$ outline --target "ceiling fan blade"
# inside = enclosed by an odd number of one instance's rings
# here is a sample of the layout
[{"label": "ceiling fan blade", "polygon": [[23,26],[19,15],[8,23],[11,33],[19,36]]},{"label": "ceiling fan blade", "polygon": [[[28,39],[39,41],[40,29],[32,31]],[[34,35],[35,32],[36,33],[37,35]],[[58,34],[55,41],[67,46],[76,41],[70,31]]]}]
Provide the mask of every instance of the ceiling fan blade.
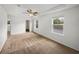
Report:
[{"label": "ceiling fan blade", "polygon": [[32,14],[36,16],[38,13],[39,12],[35,12]]},{"label": "ceiling fan blade", "polygon": [[32,10],[30,9],[28,10],[27,11],[27,12],[32,13]]}]

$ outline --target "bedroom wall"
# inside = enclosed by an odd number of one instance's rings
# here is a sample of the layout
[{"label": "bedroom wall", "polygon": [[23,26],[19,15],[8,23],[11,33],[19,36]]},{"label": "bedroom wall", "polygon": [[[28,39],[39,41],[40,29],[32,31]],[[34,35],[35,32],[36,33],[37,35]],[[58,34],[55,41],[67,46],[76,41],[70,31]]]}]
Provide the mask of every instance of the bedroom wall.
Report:
[{"label": "bedroom wall", "polygon": [[[78,6],[71,8],[58,11],[43,15],[38,17],[39,25],[37,30],[35,27],[36,26],[35,23],[36,19],[34,19],[34,29],[33,27],[34,32],[38,33],[49,38],[62,44],[72,48],[79,51],[79,45],[78,47],[79,43],[79,6]],[[64,16],[65,20],[64,18],[64,35],[59,34],[55,33],[54,34],[51,30],[53,29],[51,29],[52,25],[51,27],[52,22],[51,24],[52,20],[52,16],[53,18],[55,16]]]},{"label": "bedroom wall", "polygon": [[25,28],[26,24],[25,26],[26,20],[25,22],[26,18],[25,15],[23,13],[23,9],[16,6],[15,8],[14,6],[14,8],[10,14],[11,14],[11,33],[12,35],[16,34],[25,33],[26,29],[25,30],[26,26]]},{"label": "bedroom wall", "polygon": [[7,39],[7,15],[3,7],[1,5],[0,8],[0,52],[4,44]]},{"label": "bedroom wall", "polygon": [[20,15],[16,16],[12,16],[14,17],[11,19],[11,35],[23,33],[25,33],[25,19]]}]

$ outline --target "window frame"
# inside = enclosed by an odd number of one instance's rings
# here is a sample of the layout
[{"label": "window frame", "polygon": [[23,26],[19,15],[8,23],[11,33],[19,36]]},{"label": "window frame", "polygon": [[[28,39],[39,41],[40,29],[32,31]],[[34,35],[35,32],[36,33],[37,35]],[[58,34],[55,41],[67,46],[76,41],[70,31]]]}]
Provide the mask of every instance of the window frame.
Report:
[{"label": "window frame", "polygon": [[[57,17],[58,18],[63,17],[65,16],[56,16],[52,17],[51,24],[51,32],[58,35],[64,36],[64,23],[63,24],[63,33],[55,32],[54,29],[53,24],[54,26],[53,21],[54,19],[53,18]],[[63,23],[64,21],[65,17],[63,20]]]}]

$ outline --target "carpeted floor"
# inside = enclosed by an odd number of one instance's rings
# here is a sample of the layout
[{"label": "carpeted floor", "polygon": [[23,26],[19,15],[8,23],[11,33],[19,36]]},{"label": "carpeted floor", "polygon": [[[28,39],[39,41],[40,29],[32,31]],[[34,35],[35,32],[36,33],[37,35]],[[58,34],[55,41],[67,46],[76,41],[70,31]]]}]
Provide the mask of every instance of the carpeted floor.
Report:
[{"label": "carpeted floor", "polygon": [[45,38],[41,36],[34,33],[29,32],[27,33],[14,35],[10,36],[6,42],[1,52],[3,54],[52,54],[50,53],[55,54],[60,54],[69,53],[67,54],[74,53],[79,53],[79,52],[76,51],[64,46],[53,41]]}]

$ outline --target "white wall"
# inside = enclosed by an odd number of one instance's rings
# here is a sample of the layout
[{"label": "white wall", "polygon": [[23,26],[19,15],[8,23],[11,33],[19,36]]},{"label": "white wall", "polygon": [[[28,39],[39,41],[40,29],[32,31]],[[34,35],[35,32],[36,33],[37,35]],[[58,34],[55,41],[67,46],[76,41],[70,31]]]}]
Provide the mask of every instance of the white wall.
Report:
[{"label": "white wall", "polygon": [[11,13],[11,33],[12,35],[16,34],[25,33],[25,27],[26,29],[25,25],[26,21],[25,22],[26,18],[22,11],[24,11],[22,9],[18,7],[14,7],[14,8]]},{"label": "white wall", "polygon": [[7,38],[7,16],[5,11],[2,7],[1,5],[0,8],[0,52]]},{"label": "white wall", "polygon": [[[67,46],[79,51],[79,45],[78,47],[79,43],[79,6],[75,7],[72,8],[59,11],[50,13],[50,14],[43,15],[38,17],[39,24],[39,28],[37,30],[34,25],[34,30],[33,28],[34,32],[36,32],[40,34],[49,38],[51,38],[51,39],[56,41]],[[65,20],[64,18],[64,36],[62,35],[56,34],[51,32],[51,26],[52,22],[51,24],[52,20],[52,16],[53,18],[55,16],[64,16]],[[35,24],[35,19],[34,22]]]},{"label": "white wall", "polygon": [[11,20],[11,33],[12,35],[16,34],[25,33],[25,19],[23,19],[23,17],[19,15],[18,16],[14,16]]}]

